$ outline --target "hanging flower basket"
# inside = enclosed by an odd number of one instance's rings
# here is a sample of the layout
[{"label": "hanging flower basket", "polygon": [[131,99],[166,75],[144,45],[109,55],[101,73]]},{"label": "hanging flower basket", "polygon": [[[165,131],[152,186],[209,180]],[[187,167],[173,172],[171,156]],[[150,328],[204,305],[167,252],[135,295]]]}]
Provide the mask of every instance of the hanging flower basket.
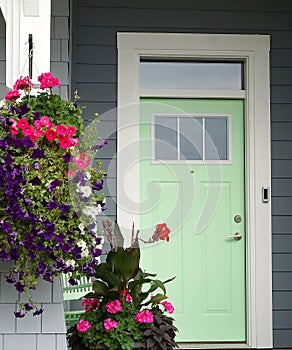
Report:
[{"label": "hanging flower basket", "polygon": [[40,278],[52,283],[53,277],[64,273],[68,275],[70,283],[74,284],[81,275],[91,275],[99,261],[102,249],[102,237],[97,234],[96,216],[104,210],[105,195],[101,192],[105,173],[101,168],[102,162],[97,160],[94,167],[92,160],[97,150],[105,145],[106,141],[95,139],[96,143],[88,150],[88,145],[81,142],[84,129],[82,118],[82,110],[77,104],[64,100],[52,91],[55,86],[60,87],[59,80],[49,73],[39,75],[40,91],[32,94],[33,84],[28,77],[21,77],[16,82],[13,89],[7,93],[0,106],[0,259],[5,262],[11,262],[12,266],[6,280],[9,284],[13,284],[17,291],[26,294],[19,303],[19,308],[15,313],[15,317],[24,317],[27,312],[32,311],[34,315],[42,313],[30,296],[30,292],[35,289]]}]

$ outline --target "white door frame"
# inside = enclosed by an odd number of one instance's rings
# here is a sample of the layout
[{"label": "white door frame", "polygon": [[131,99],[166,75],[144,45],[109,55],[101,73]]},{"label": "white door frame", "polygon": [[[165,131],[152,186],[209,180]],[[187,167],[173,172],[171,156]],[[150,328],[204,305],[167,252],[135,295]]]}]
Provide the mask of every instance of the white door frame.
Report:
[{"label": "white door frame", "polygon": [[[245,64],[245,71],[246,91],[237,93],[228,91],[184,91],[183,94],[187,94],[191,97],[231,97],[233,93],[235,98],[241,98],[245,95],[245,125],[246,131],[245,148],[246,170],[245,176],[246,186],[246,202],[247,230],[248,234],[247,247],[247,347],[260,348],[273,348],[272,309],[272,260],[271,237],[271,206],[270,197],[266,203],[263,199],[263,188],[270,192],[271,182],[270,125],[269,54],[269,36],[263,35],[197,34],[149,33],[118,33],[118,70],[117,169],[117,219],[122,228],[130,228],[133,221],[139,228],[139,198],[140,194],[139,171],[139,143],[140,139],[139,116],[139,101],[141,94],[139,87],[139,67],[140,57],[163,58],[173,58],[221,60],[243,60]],[[192,348],[199,347],[204,349],[204,345],[193,344]],[[172,92],[166,91],[165,95],[169,96]],[[234,344],[232,348],[243,346]]]}]

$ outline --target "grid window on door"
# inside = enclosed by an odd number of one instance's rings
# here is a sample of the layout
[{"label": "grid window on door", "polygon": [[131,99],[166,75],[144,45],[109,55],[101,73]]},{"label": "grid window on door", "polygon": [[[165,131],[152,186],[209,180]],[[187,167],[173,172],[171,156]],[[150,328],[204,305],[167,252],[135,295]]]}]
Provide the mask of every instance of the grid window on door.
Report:
[{"label": "grid window on door", "polygon": [[208,161],[225,162],[230,161],[229,149],[230,141],[230,125],[229,116],[217,116],[212,115],[204,116],[188,116],[155,114],[152,119],[153,123],[152,134],[153,132],[152,157],[152,161],[162,161],[171,162],[190,161],[197,163]]}]

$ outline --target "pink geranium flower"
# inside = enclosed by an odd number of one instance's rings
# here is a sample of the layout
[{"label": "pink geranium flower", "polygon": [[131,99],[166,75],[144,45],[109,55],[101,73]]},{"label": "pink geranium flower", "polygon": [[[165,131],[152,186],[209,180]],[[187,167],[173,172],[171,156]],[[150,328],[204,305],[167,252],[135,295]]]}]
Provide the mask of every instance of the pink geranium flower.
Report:
[{"label": "pink geranium flower", "polygon": [[174,308],[172,304],[170,302],[166,301],[165,301],[161,303],[164,307],[166,311],[168,311],[171,315],[174,311]]},{"label": "pink geranium flower", "polygon": [[107,331],[111,331],[115,328],[118,328],[118,322],[114,320],[110,319],[112,318],[107,318],[104,322],[104,327]]},{"label": "pink geranium flower", "polygon": [[10,101],[11,102],[15,102],[16,100],[16,99],[20,98],[20,94],[18,90],[14,89],[15,90],[12,90],[6,93],[8,94],[5,95],[5,99]]},{"label": "pink geranium flower", "polygon": [[60,83],[59,79],[55,77],[49,72],[47,73],[42,73],[38,78],[39,83],[40,81],[40,88],[43,90],[47,88],[52,88],[56,86],[60,87]]},{"label": "pink geranium flower", "polygon": [[146,309],[143,310],[136,314],[135,319],[138,323],[152,323],[154,318],[152,312]]},{"label": "pink geranium flower", "polygon": [[122,311],[122,306],[121,302],[117,299],[116,300],[109,302],[106,304],[106,308],[108,313],[115,314],[121,311]]},{"label": "pink geranium flower", "polygon": [[80,332],[85,332],[92,327],[92,326],[89,321],[82,319],[77,323],[77,330]]},{"label": "pink geranium flower", "polygon": [[73,157],[73,161],[77,166],[79,169],[83,169],[89,166],[90,164],[90,158],[86,156],[86,153],[84,152],[80,154],[80,157]]},{"label": "pink geranium flower", "polygon": [[82,306],[86,307],[85,308],[85,311],[88,312],[92,311],[98,308],[100,304],[98,299],[94,298],[87,298],[82,301]]},{"label": "pink geranium flower", "polygon": [[127,294],[126,295],[125,301],[128,303],[132,301],[132,297],[129,293]]},{"label": "pink geranium flower", "polygon": [[20,76],[20,78],[16,80],[15,84],[13,86],[14,89],[27,91],[31,90],[31,89],[34,85],[31,81],[29,77],[29,76],[24,77]]}]

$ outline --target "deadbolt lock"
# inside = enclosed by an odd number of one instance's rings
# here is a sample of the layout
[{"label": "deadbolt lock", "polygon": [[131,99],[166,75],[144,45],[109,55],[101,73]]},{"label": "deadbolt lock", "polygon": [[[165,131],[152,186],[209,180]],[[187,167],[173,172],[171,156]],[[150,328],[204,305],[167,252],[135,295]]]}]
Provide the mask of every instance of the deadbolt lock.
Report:
[{"label": "deadbolt lock", "polygon": [[241,216],[239,215],[235,215],[234,220],[236,223],[240,223],[242,220]]}]

